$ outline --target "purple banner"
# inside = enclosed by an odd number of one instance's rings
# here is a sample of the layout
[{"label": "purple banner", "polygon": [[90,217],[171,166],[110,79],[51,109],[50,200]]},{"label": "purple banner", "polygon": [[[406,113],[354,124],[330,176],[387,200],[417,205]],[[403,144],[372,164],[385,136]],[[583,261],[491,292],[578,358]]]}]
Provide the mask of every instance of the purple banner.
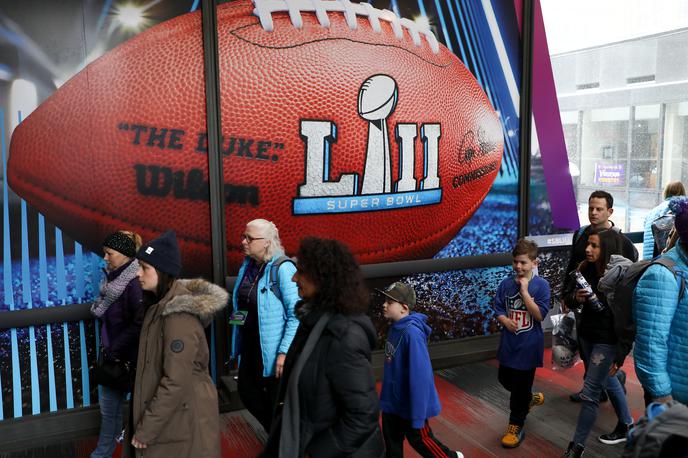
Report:
[{"label": "purple banner", "polygon": [[[535,122],[547,189],[551,205],[552,217],[555,226],[562,228],[576,229],[580,226],[572,180],[569,170],[568,158],[559,109],[543,19],[539,0],[535,0],[534,6],[532,79],[531,83],[532,93],[532,109]],[[519,22],[519,29],[522,25],[522,0],[513,0]]]},{"label": "purple banner", "polygon": [[607,164],[595,163],[595,170],[594,183],[599,185],[608,186],[623,186],[625,183],[625,168],[624,164]]}]

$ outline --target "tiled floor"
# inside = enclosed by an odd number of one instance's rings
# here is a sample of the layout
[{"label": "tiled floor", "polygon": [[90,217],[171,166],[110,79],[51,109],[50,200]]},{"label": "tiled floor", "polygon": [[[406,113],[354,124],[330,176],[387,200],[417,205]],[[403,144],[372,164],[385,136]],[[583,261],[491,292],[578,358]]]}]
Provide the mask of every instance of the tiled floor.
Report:
[{"label": "tiled floor", "polygon": [[[537,369],[534,390],[545,392],[545,405],[533,409],[527,420],[525,441],[517,449],[503,449],[500,444],[500,439],[506,427],[508,400],[507,393],[497,382],[497,361],[491,360],[438,371],[436,377],[436,384],[443,407],[441,415],[429,421],[437,437],[450,447],[461,450],[467,457],[559,457],[572,437],[580,405],[568,401],[568,395],[581,387],[583,369],[582,364],[568,371],[553,371],[547,368]],[[223,457],[256,457],[260,451],[266,435],[245,410],[222,415],[221,420]],[[617,457],[622,453],[622,445],[610,446],[599,443],[596,438],[600,434],[611,431],[616,423],[616,417],[608,401],[602,405],[596,425],[587,443],[585,457]],[[12,457],[87,457],[95,444],[95,437],[39,450],[12,454]],[[631,359],[623,366],[628,375],[627,385],[629,402],[634,419],[641,415],[643,407],[642,390],[635,376]],[[406,445],[406,457],[419,456]],[[550,359],[548,352],[544,360]]]}]

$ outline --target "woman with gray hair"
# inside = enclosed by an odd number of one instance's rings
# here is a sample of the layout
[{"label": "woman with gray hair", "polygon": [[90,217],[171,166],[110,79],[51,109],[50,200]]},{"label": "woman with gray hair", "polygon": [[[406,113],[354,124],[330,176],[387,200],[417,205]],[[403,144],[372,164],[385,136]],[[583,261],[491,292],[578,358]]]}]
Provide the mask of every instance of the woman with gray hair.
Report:
[{"label": "woman with gray hair", "polygon": [[256,219],[247,224],[241,240],[242,248],[246,257],[240,268],[233,292],[233,311],[230,321],[234,326],[232,342],[232,358],[239,356],[238,390],[241,401],[248,410],[269,433],[279,380],[282,374],[285,358],[299,323],[294,314],[294,307],[299,298],[296,284],[291,280],[296,270],[294,263],[284,254],[277,227],[272,222],[262,219]]}]

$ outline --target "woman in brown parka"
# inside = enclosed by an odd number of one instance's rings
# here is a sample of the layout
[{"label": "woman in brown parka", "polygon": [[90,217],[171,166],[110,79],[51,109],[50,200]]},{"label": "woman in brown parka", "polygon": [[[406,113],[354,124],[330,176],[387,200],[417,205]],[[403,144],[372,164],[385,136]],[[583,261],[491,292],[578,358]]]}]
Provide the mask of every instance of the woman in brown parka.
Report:
[{"label": "woman in brown parka", "polygon": [[141,266],[138,275],[143,289],[156,295],[156,302],[147,309],[141,331],[136,378],[132,402],[133,416],[133,433],[131,443],[136,450],[136,456],[148,458],[195,457],[220,457],[220,443],[218,403],[216,388],[208,373],[209,351],[204,329],[210,322],[214,314],[227,305],[228,293],[223,289],[202,279],[188,280],[177,280],[181,270],[181,257],[174,231],[168,231],[160,237],[141,247],[137,254]]}]

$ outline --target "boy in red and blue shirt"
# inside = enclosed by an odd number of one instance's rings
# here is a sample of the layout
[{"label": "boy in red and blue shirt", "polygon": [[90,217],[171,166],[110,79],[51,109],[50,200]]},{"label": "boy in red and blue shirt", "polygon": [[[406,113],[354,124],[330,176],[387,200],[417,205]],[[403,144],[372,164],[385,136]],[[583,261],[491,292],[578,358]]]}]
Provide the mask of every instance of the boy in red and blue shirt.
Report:
[{"label": "boy in red and blue shirt", "polygon": [[544,403],[544,393],[533,393],[532,388],[536,367],[543,367],[544,338],[541,322],[549,312],[550,296],[550,286],[546,280],[534,274],[533,270],[537,267],[537,243],[520,238],[512,252],[513,258],[512,265],[515,275],[508,277],[501,282],[496,293],[494,307],[496,318],[503,327],[500,339],[498,354],[499,365],[498,379],[502,386],[510,392],[510,416],[507,431],[501,440],[502,446],[509,448],[518,447],[524,438],[524,425],[526,417],[531,407]]}]

